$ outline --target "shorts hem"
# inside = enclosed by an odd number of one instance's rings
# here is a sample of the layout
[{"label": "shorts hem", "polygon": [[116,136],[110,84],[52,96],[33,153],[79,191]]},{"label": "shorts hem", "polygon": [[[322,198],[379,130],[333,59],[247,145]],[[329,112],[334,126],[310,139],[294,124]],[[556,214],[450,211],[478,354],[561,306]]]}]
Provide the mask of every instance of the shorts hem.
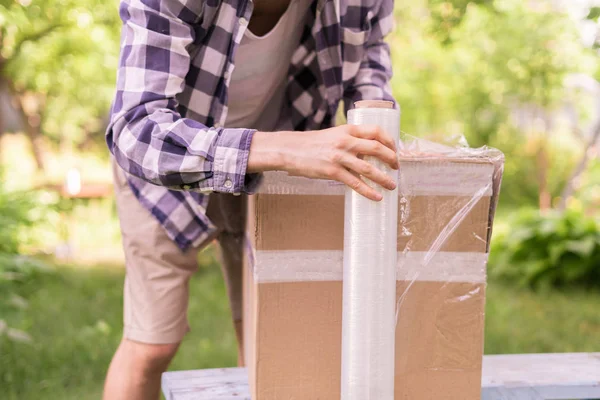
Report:
[{"label": "shorts hem", "polygon": [[174,329],[162,332],[149,332],[125,326],[123,333],[124,338],[140,343],[151,344],[173,344],[180,343],[190,330],[189,326],[185,326],[184,328]]}]

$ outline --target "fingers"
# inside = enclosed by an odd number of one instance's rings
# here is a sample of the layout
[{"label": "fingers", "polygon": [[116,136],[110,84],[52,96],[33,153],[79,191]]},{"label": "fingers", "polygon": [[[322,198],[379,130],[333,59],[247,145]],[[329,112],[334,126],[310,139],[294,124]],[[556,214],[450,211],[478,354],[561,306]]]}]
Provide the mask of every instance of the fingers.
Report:
[{"label": "fingers", "polygon": [[[348,153],[345,153],[340,158],[339,163],[347,169],[356,174],[367,178],[379,185],[389,190],[392,190],[396,188],[395,182],[385,173],[371,164]],[[392,150],[385,148],[389,151]]]},{"label": "fingers", "polygon": [[366,155],[375,157],[388,164],[392,169],[399,169],[399,162],[395,151],[375,140],[360,139],[356,139],[350,151],[360,156]]},{"label": "fingers", "polygon": [[350,128],[350,135],[358,138],[377,141],[384,145],[390,149],[395,152],[396,150],[395,140],[378,126],[372,125],[348,125]]},{"label": "fingers", "polygon": [[368,185],[361,179],[345,169],[340,167],[333,172],[330,177],[340,182],[345,184],[352,189],[369,199],[376,201],[382,201],[382,195]]}]

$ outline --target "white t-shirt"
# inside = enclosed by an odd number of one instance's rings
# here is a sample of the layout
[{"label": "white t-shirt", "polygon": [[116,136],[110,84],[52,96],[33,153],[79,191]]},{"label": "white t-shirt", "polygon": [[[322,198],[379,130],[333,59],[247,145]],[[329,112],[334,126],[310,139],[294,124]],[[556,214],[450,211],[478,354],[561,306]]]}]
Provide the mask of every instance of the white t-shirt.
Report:
[{"label": "white t-shirt", "polygon": [[286,80],[291,58],[299,43],[304,26],[305,16],[313,0],[291,0],[290,4],[275,26],[266,34],[258,37],[247,28],[236,52],[235,59],[235,68],[231,76],[228,95],[228,114],[226,120],[225,127],[232,128],[250,128],[265,131],[273,131],[277,127],[285,95]]}]

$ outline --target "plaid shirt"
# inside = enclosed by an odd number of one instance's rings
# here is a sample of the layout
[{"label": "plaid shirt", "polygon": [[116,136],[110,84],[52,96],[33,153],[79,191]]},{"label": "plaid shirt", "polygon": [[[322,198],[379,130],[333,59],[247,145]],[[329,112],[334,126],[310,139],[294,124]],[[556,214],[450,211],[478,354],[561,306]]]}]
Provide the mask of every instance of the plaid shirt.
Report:
[{"label": "plaid shirt", "polygon": [[[213,191],[237,194],[254,192],[261,175],[246,174],[249,149],[254,130],[224,128],[228,109],[227,105],[228,87],[235,63],[235,52],[240,43],[252,14],[252,0],[121,0],[120,11],[123,27],[116,93],[106,139],[115,160],[126,173],[129,185],[143,206],[158,220],[181,249],[200,244],[214,233],[215,228],[206,215],[209,193]],[[332,126],[339,103],[344,100],[346,111],[357,99],[393,99],[390,91],[391,65],[389,49],[383,38],[393,27],[393,0],[314,0],[307,17],[301,40],[291,59],[282,115],[286,115],[290,129],[301,131],[321,129]]]}]

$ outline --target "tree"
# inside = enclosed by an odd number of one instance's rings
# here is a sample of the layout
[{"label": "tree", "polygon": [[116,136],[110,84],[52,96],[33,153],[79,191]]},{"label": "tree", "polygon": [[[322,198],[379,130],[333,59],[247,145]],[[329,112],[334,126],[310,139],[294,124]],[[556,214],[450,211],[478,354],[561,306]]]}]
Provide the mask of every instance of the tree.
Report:
[{"label": "tree", "polygon": [[393,82],[394,90],[403,110],[403,129],[416,134],[453,135],[464,134],[472,145],[495,145],[507,153],[504,194],[516,203],[537,201],[541,207],[550,207],[552,195],[559,193],[567,177],[565,171],[570,169],[580,148],[579,144],[558,148],[556,142],[566,142],[560,137],[573,134],[555,123],[555,116],[564,105],[566,90],[564,83],[566,76],[577,73],[592,75],[598,68],[598,54],[585,46],[580,37],[575,20],[548,2],[524,2],[517,0],[503,0],[470,2],[459,0],[452,1],[423,0],[397,6],[398,27],[392,37],[392,51],[396,76]]},{"label": "tree", "polygon": [[[589,128],[582,128],[578,118],[574,118],[572,129],[576,132],[578,137],[583,143],[582,155],[576,166],[573,170],[562,191],[560,206],[560,210],[565,210],[569,199],[571,198],[582,175],[586,169],[595,152],[596,145],[600,142],[600,83],[591,77],[585,76],[572,76],[568,81],[568,85],[570,89],[579,89],[589,94],[591,98],[589,103],[593,104],[595,119]],[[587,134],[580,132],[584,130],[590,131]]]},{"label": "tree", "polygon": [[39,167],[43,168],[43,151],[40,145],[42,136],[52,142],[68,146],[89,140],[91,134],[99,137],[113,92],[118,52],[118,38],[120,30],[116,1],[100,2],[89,0],[1,0],[0,5],[0,78],[11,94],[22,117],[25,132],[31,142],[34,156]]}]

